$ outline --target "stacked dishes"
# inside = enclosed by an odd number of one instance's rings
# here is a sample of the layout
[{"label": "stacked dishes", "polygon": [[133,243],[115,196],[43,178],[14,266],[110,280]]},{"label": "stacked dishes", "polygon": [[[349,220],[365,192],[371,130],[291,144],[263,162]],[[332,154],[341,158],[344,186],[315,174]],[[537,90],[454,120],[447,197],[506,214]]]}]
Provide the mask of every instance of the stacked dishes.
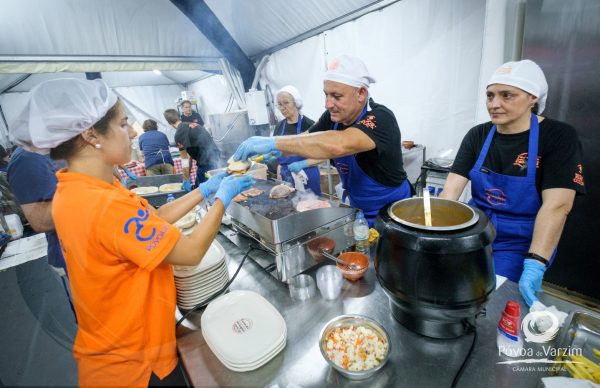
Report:
[{"label": "stacked dishes", "polygon": [[206,342],[215,355],[228,369],[238,372],[250,371],[258,368],[265,364],[277,355],[286,346],[287,328],[284,320],[281,315],[267,300],[257,293],[250,291],[236,290],[220,297],[209,304],[201,317],[201,329]]},{"label": "stacked dishes", "polygon": [[229,281],[229,277],[225,253],[223,248],[217,241],[213,241],[204,257],[197,266],[174,266],[175,283],[177,292],[177,303],[180,308],[184,310],[189,310],[199,303],[205,300],[224,286]]}]

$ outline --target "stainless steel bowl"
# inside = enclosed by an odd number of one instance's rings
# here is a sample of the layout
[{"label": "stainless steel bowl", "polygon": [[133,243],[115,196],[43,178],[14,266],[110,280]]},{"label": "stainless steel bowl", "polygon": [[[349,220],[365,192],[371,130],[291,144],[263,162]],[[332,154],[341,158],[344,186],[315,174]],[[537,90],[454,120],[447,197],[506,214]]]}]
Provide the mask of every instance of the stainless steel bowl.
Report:
[{"label": "stainless steel bowl", "polygon": [[[361,380],[369,378],[384,366],[388,360],[391,350],[391,345],[390,338],[386,330],[377,322],[367,317],[360,315],[342,315],[330,320],[324,327],[321,332],[319,342],[319,347],[322,355],[327,363],[341,374],[351,380]],[[339,366],[329,359],[325,350],[327,341],[327,337],[330,332],[338,328],[346,327],[351,325],[368,327],[377,333],[387,344],[387,351],[382,361],[376,367],[363,371],[350,371]]]}]

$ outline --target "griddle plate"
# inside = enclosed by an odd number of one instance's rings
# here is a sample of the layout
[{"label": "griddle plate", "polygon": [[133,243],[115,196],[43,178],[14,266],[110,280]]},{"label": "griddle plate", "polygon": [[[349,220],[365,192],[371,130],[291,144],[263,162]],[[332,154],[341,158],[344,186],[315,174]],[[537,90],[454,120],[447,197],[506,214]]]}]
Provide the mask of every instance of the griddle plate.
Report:
[{"label": "griddle plate", "polygon": [[[248,208],[253,212],[271,220],[277,220],[299,212],[295,209],[294,200],[299,193],[295,191],[285,198],[275,199],[270,198],[269,194],[272,188],[281,183],[276,181],[261,180],[257,180],[256,184],[252,187],[263,190],[262,194],[258,196],[249,198],[245,201],[238,202],[238,204]],[[298,199],[296,199],[297,204]]]}]

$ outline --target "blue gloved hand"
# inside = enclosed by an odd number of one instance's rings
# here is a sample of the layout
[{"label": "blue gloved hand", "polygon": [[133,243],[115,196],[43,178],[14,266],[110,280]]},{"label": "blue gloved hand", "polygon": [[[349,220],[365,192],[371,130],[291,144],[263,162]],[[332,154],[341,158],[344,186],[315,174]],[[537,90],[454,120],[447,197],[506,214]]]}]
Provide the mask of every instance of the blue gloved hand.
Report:
[{"label": "blue gloved hand", "polygon": [[519,289],[528,306],[531,306],[534,302],[538,300],[535,293],[541,290],[542,281],[546,268],[543,264],[536,260],[532,259],[524,259],[524,269],[519,281]]},{"label": "blue gloved hand", "polygon": [[234,161],[245,160],[252,156],[259,154],[265,154],[276,150],[275,145],[275,137],[269,137],[253,136],[241,143],[240,145],[232,157]]},{"label": "blue gloved hand", "polygon": [[228,175],[225,171],[215,175],[206,181],[200,184],[198,188],[202,194],[204,198],[208,198],[211,195],[217,192],[222,181]]},{"label": "blue gloved hand", "polygon": [[137,175],[136,175],[129,170],[130,169],[125,168],[124,170],[128,177],[133,180],[136,181],[137,179]]},{"label": "blue gloved hand", "polygon": [[252,187],[256,182],[252,177],[248,175],[238,177],[234,176],[228,176],[223,179],[214,197],[220,199],[223,203],[224,207],[227,208],[234,197],[235,197],[242,192]]},{"label": "blue gloved hand", "polygon": [[280,151],[273,151],[263,155],[263,159],[262,162],[265,163],[270,163],[275,160],[276,160],[283,155],[282,154]]},{"label": "blue gloved hand", "polygon": [[308,163],[306,159],[305,159],[295,162],[294,162],[288,165],[288,170],[293,173],[298,173],[305,168],[309,167],[308,166]]},{"label": "blue gloved hand", "polygon": [[182,190],[184,190],[186,192],[190,192],[192,188],[192,182],[190,177],[189,179],[185,180],[182,184]]}]

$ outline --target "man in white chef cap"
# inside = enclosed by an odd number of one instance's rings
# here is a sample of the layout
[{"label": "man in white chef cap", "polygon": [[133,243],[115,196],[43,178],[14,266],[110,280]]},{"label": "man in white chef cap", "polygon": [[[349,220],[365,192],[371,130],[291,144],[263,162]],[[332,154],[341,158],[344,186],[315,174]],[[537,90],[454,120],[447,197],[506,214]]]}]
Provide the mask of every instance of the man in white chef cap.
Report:
[{"label": "man in white chef cap", "polygon": [[545,108],[548,86],[541,68],[529,59],[516,62],[509,62],[499,67],[489,80],[486,91],[486,105],[492,121],[473,127],[464,138],[440,197],[457,200],[470,179],[473,197],[470,203],[487,213],[494,225],[497,233],[493,246],[496,273],[519,283],[520,290],[527,304],[531,306],[537,299],[535,292],[540,291],[544,272],[551,263],[567,216],[572,207],[575,195],[584,193],[583,160],[580,143],[574,128],[567,124],[540,115]]},{"label": "man in white chef cap", "polygon": [[279,151],[287,155],[299,155],[313,161],[304,160],[288,165],[289,171],[300,170],[316,160],[333,159],[343,185],[352,206],[362,210],[371,227],[375,217],[383,205],[412,196],[412,190],[403,167],[401,148],[401,133],[395,117],[391,110],[382,105],[375,103],[369,95],[369,86],[376,81],[369,73],[365,65],[359,58],[347,55],[343,55],[334,59],[329,65],[324,77],[325,111],[319,119],[309,130],[310,134],[290,136],[262,137],[251,137],[240,145],[233,157],[236,160],[243,160],[256,154],[264,154],[275,151]]}]

